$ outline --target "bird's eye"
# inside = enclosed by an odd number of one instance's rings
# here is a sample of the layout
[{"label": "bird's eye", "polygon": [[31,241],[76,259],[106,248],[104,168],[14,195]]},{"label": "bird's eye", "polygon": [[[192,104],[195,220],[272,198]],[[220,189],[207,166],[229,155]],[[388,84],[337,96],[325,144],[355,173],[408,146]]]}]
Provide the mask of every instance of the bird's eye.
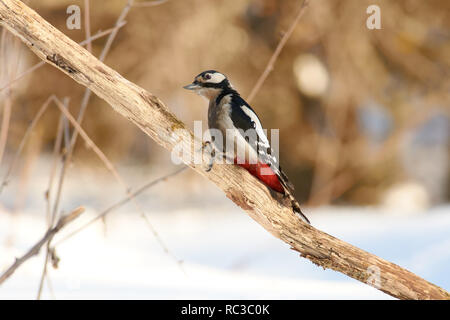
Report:
[{"label": "bird's eye", "polygon": [[205,80],[207,80],[211,79],[211,75],[209,74],[205,74],[204,77]]}]

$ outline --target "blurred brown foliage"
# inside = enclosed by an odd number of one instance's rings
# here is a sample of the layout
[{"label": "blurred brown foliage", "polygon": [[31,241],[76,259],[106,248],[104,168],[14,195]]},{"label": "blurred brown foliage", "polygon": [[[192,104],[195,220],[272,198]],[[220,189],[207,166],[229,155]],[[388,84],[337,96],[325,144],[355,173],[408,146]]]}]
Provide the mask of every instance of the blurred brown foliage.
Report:
[{"label": "blurred brown foliage", "polygon": [[[266,128],[280,128],[280,161],[296,186],[298,198],[316,205],[333,201],[360,204],[376,203],[390,185],[410,179],[401,151],[408,135],[439,113],[446,115],[445,152],[448,161],[450,89],[450,2],[445,0],[423,1],[419,0],[383,1],[348,0],[343,1],[313,0],[278,59],[272,72],[252,103]],[[206,102],[180,88],[203,70],[214,69],[226,74],[241,94],[246,97],[267,63],[281,37],[292,21],[300,5],[299,0],[170,0],[160,6],[132,8],[126,20],[127,24],[121,29],[105,62],[131,81],[147,89],[162,99],[175,114],[189,125],[195,120],[206,120]],[[82,127],[112,160],[148,164],[169,161],[169,156],[129,122],[114,112],[99,98],[92,97]],[[70,112],[77,113],[84,89],[56,69],[46,66],[18,82],[10,93],[13,98],[7,151],[14,151],[31,119],[48,96],[70,97]],[[84,19],[81,30],[68,30],[66,26],[66,8],[72,4],[80,5],[83,14],[84,0],[39,0],[28,4],[52,24],[78,43],[85,39]],[[328,83],[325,91],[312,97],[300,89],[294,62],[305,55],[315,57],[324,68]],[[91,1],[90,20],[92,33],[112,27],[125,4],[125,0]],[[51,151],[59,116],[57,109],[53,108],[43,119],[37,129],[44,150]],[[373,106],[384,114],[387,122],[380,126],[384,129],[374,137],[365,133],[364,110],[372,110]],[[2,54],[2,66],[9,65],[19,55],[23,69],[39,61],[25,48],[20,48],[20,54]],[[366,27],[367,7],[376,3],[381,9],[381,30],[370,30]],[[79,140],[75,158],[89,160],[90,154]],[[98,56],[106,40],[102,38],[93,42],[93,53]],[[448,188],[450,177],[447,164],[443,183],[438,188]],[[2,88],[7,78],[4,67],[0,73]],[[448,191],[434,200],[440,201],[449,200]],[[3,90],[0,103],[6,100]],[[368,124],[376,121],[369,117]]]}]

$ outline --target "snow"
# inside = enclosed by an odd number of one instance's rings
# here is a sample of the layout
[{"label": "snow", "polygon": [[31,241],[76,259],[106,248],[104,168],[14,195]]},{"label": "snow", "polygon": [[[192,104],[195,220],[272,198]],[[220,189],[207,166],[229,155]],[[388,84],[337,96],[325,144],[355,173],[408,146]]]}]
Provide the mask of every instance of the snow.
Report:
[{"label": "snow", "polygon": [[[333,271],[321,269],[304,259],[282,242],[272,236],[232,204],[225,206],[215,213],[209,208],[179,209],[169,213],[164,211],[149,213],[150,220],[171,253],[183,262],[178,264],[175,258],[165,253],[140,215],[122,210],[112,214],[106,221],[106,226],[99,221],[58,245],[55,250],[61,259],[58,269],[50,268],[49,273],[54,295],[57,299],[389,299],[390,297],[375,289]],[[431,210],[425,214],[403,217],[392,216],[377,209],[343,208],[332,207],[309,211],[313,224],[324,231],[405,267],[448,290],[450,286],[448,271],[450,264],[450,208],[445,206]],[[5,267],[11,263],[15,256],[20,256],[41,237],[45,230],[44,220],[29,212],[16,216],[2,212],[0,216],[0,240],[1,246],[0,266]],[[43,251],[39,256],[31,259],[0,287],[0,299],[35,299],[43,263]],[[93,209],[89,209],[82,217],[55,239],[55,244],[72,230],[89,220],[97,214]],[[14,225],[14,245],[7,245],[8,230]],[[51,292],[45,287],[43,298],[52,298]]]},{"label": "snow", "polygon": [[[110,213],[104,222],[98,221],[64,241],[68,234],[99,214],[101,210],[124,198],[124,191],[100,165],[88,167],[71,167],[67,176],[60,209],[66,212],[80,205],[85,206],[86,212],[54,238],[55,249],[60,261],[58,269],[49,268],[50,290],[48,281],[44,285],[43,299],[74,299],[392,299],[388,295],[337,272],[320,268],[300,256],[286,244],[272,236],[243,212],[210,183],[188,170],[145,192],[136,199],[145,210],[149,220],[170,253],[165,252],[145,221],[132,204],[128,204]],[[433,208],[402,214],[398,208],[338,207],[304,208],[313,225],[323,231],[395,263],[450,291],[450,204]],[[16,176],[0,196],[0,272],[21,256],[42,237],[46,230],[44,191],[47,185],[50,162],[43,159],[30,175],[27,190]],[[44,253],[43,249],[39,255],[28,260],[0,288],[0,299],[35,299],[43,267]],[[141,185],[171,170],[120,167],[120,174],[133,186]],[[22,208],[18,199],[24,199]]]}]

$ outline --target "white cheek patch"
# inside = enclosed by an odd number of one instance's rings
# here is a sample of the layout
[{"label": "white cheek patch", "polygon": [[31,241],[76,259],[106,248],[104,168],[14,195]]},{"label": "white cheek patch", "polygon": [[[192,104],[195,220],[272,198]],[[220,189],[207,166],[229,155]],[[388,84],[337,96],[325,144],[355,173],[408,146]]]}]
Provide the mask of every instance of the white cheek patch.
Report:
[{"label": "white cheek patch", "polygon": [[196,93],[208,99],[208,100],[213,98],[218,95],[219,89],[211,88],[201,88],[197,90],[196,89]]},{"label": "white cheek patch", "polygon": [[222,74],[217,72],[218,73],[213,73],[209,75],[211,75],[211,79],[210,79],[206,82],[213,83],[219,83],[223,81],[226,77]]}]

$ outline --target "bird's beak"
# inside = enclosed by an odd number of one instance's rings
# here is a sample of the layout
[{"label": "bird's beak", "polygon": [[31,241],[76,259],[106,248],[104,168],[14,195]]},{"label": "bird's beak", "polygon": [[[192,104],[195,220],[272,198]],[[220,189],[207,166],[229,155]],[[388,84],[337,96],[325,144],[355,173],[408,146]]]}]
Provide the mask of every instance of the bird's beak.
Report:
[{"label": "bird's beak", "polygon": [[201,86],[197,84],[193,83],[190,84],[185,86],[182,88],[189,90],[195,90],[201,88]]}]

